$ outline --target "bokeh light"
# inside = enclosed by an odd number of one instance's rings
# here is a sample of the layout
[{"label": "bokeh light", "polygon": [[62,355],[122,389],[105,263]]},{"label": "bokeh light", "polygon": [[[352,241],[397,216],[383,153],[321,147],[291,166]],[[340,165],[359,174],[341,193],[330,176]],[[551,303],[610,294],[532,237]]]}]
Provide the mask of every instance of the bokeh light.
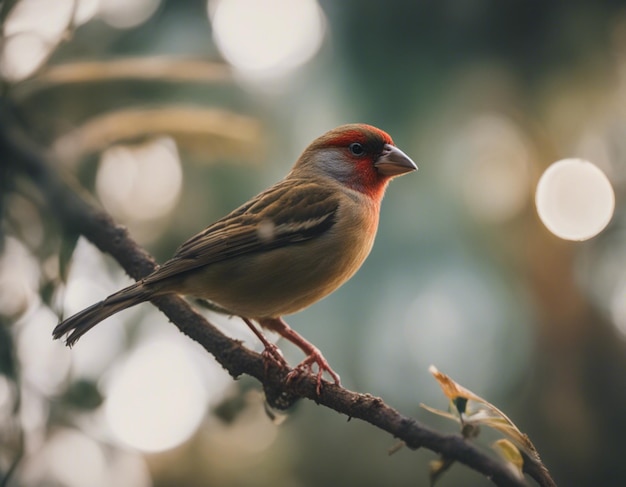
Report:
[{"label": "bokeh light", "polygon": [[18,81],[31,75],[48,57],[56,47],[66,30],[72,25],[78,25],[86,22],[91,19],[96,12],[98,0],[55,0],[54,8],[50,8],[50,2],[46,0],[21,0],[11,10],[3,27],[3,42],[0,59],[0,67],[3,77],[11,81]]},{"label": "bokeh light", "polygon": [[98,14],[101,19],[113,27],[121,29],[126,29],[134,27],[148,20],[156,11],[160,4],[160,0],[103,0],[100,4],[100,8]]},{"label": "bokeh light", "polygon": [[456,143],[454,153],[455,167],[463,171],[463,176],[451,179],[462,181],[463,186],[462,191],[468,209],[477,220],[494,223],[503,222],[513,217],[523,209],[528,200],[530,192],[530,165],[528,144],[519,127],[510,119],[498,114],[480,114],[469,121]]},{"label": "bokeh light", "polygon": [[74,8],[74,18],[73,20],[75,25],[81,25],[87,22],[93,18],[97,13],[101,3],[101,0],[65,0],[72,3]]},{"label": "bokeh light", "polygon": [[[101,300],[132,281],[129,277],[121,275],[122,271],[118,269],[113,275],[107,265],[107,261],[96,247],[85,239],[80,237],[72,255],[72,264],[68,272],[66,288],[63,293],[63,316],[68,317]],[[120,352],[124,345],[125,341],[124,329],[122,324],[130,314],[139,312],[141,308],[134,308],[128,311],[111,316],[101,325],[96,327],[87,334],[81,338],[80,345],[72,349],[71,356],[73,365],[72,372],[77,377],[94,379],[100,377]]]},{"label": "bokeh light", "polygon": [[70,356],[67,350],[62,344],[51,339],[51,334],[54,327],[58,322],[57,316],[48,308],[44,306],[39,306],[25,318],[18,336],[17,348],[18,356],[22,364],[22,373],[24,380],[46,394],[53,394],[65,385],[65,381],[70,365]]},{"label": "bokeh light", "polygon": [[132,447],[149,452],[157,452],[175,447],[190,437],[196,429],[204,415],[207,402],[207,394],[199,374],[185,349],[179,341],[161,340],[152,341],[135,349],[125,362],[116,370],[110,380],[105,408],[106,418],[115,436],[124,443]]},{"label": "bokeh light", "polygon": [[28,458],[23,467],[24,485],[58,485],[66,487],[107,487],[113,485],[117,487],[149,487],[152,483],[149,472],[144,460],[140,456],[127,451],[113,451],[109,448],[105,451],[101,443],[76,429],[58,428],[53,431],[43,447],[34,451],[32,456]]},{"label": "bokeh light", "polygon": [[245,75],[263,78],[282,76],[308,61],[320,48],[324,33],[324,19],[322,11],[315,0],[266,0],[262,2],[255,0],[212,0],[207,4],[212,21],[214,38],[218,47],[228,62]]},{"label": "bokeh light", "polygon": [[153,220],[167,215],[174,207],[178,201],[182,184],[182,170],[175,142],[171,138],[161,137],[140,145],[130,146],[115,146],[108,149],[102,155],[96,181],[96,190],[106,208],[116,217],[126,222],[133,221]]},{"label": "bokeh light", "polygon": [[106,468],[105,456],[101,446],[92,439],[81,432],[64,429],[54,435],[47,446],[47,463],[50,469],[51,476],[62,484],[68,487],[81,487],[87,485],[97,487],[106,485],[104,476]]},{"label": "bokeh light", "polygon": [[552,233],[561,238],[569,240],[586,240],[593,237],[602,231],[609,223],[613,215],[615,203],[614,191],[606,175],[596,166],[588,161],[573,158],[558,161],[550,166],[543,174],[537,186],[536,195],[536,204],[538,213],[543,223]]},{"label": "bokeh light", "polygon": [[20,404],[19,417],[21,426],[26,433],[30,433],[41,434],[50,419],[50,404],[45,397],[33,388],[22,387],[20,393]]},{"label": "bokeh light", "polygon": [[33,73],[43,62],[49,54],[50,50],[44,39],[33,33],[24,33],[5,40],[2,50],[1,65],[3,77],[11,81],[18,81],[27,77]]},{"label": "bokeh light", "polygon": [[11,237],[7,237],[4,242],[4,251],[0,260],[0,313],[6,316],[16,316],[24,312],[37,297],[38,281],[40,277],[40,271],[34,258],[20,241]]},{"label": "bokeh light", "polygon": [[[73,349],[71,354],[73,365],[72,372],[76,375],[83,378],[97,378],[109,367],[111,363],[124,347],[124,328],[120,325],[128,317],[128,312],[121,315],[110,316],[102,326],[97,326],[81,339],[81,345]],[[98,282],[104,273],[104,269],[99,269],[93,275],[99,275],[98,279],[82,277],[73,277],[68,283],[66,290],[66,310],[65,317],[69,317],[87,307],[105,298],[109,291],[109,287],[104,287]],[[74,268],[79,266],[76,262]]]}]

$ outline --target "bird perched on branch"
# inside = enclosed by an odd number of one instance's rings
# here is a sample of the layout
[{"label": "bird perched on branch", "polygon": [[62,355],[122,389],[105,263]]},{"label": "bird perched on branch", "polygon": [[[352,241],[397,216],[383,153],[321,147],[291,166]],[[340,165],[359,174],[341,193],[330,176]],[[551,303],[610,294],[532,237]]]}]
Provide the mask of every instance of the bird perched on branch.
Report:
[{"label": "bird perched on branch", "polygon": [[225,313],[241,317],[265,345],[264,357],[286,367],[286,363],[276,346],[267,341],[254,324],[276,332],[302,349],[307,356],[287,377],[292,378],[301,373],[313,372],[313,365],[317,365],[317,391],[321,390],[322,373],[328,372],[337,385],[340,379],[317,348],[288,326],[281,317],[300,311],[334,291],[357,271],[371,250],[377,229],[381,201],[389,180],[417,169],[413,161],[395,146],[390,136],[382,130],[363,124],[350,124],[338,127],[315,139],[304,151],[286,177],[182,244],[173,257],[148,276],[61,322],[52,332],[55,339],[69,333],[66,343],[71,347],[85,333],[104,319],[122,310],[164,294],[190,295],[207,300]]}]

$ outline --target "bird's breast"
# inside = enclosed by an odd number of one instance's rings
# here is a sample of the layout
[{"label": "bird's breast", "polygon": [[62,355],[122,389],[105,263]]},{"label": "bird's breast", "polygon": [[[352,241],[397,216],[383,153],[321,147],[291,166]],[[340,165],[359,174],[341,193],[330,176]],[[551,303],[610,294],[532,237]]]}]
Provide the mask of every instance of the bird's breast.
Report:
[{"label": "bird's breast", "polygon": [[378,205],[361,205],[351,200],[339,207],[335,224],[323,234],[306,241],[256,253],[214,264],[201,269],[190,279],[188,293],[211,300],[234,314],[253,318],[274,317],[295,313],[328,295],[350,278],[360,267],[372,248],[378,223]]}]

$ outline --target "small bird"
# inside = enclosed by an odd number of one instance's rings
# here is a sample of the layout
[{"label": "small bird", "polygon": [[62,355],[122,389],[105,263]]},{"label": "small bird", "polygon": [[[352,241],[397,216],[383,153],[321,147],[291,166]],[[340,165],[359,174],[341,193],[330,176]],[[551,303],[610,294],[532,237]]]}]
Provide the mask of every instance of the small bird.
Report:
[{"label": "small bird", "polygon": [[408,156],[395,146],[390,136],[382,130],[366,124],[348,124],[336,128],[315,139],[304,151],[286,177],[188,240],[179,247],[174,256],[148,276],[61,322],[52,332],[55,340],[68,333],[66,344],[71,347],[85,333],[104,319],[120,311],[161,295],[172,294],[190,295],[208,301],[213,309],[242,318],[265,345],[264,358],[288,367],[277,347],[266,340],[253,321],[291,341],[306,354],[306,358],[288,374],[288,380],[302,373],[313,373],[313,365],[317,365],[317,393],[321,392],[322,374],[327,371],[338,386],[340,379],[317,348],[288,326],[282,317],[300,311],[336,290],[358,270],[371,250],[377,230],[381,200],[391,178],[416,170],[417,166]]}]

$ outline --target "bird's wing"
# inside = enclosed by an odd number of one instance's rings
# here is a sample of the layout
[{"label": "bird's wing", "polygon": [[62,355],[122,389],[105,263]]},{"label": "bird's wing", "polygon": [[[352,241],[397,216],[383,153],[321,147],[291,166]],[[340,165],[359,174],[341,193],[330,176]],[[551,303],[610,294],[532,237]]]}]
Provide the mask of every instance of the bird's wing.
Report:
[{"label": "bird's wing", "polygon": [[283,181],[268,189],[182,244],[172,258],[144,280],[147,285],[207,265],[248,254],[271,250],[316,238],[328,231],[336,223],[336,213],[339,206],[339,199],[333,191],[318,183],[302,181],[295,185],[293,179],[287,184]]}]

